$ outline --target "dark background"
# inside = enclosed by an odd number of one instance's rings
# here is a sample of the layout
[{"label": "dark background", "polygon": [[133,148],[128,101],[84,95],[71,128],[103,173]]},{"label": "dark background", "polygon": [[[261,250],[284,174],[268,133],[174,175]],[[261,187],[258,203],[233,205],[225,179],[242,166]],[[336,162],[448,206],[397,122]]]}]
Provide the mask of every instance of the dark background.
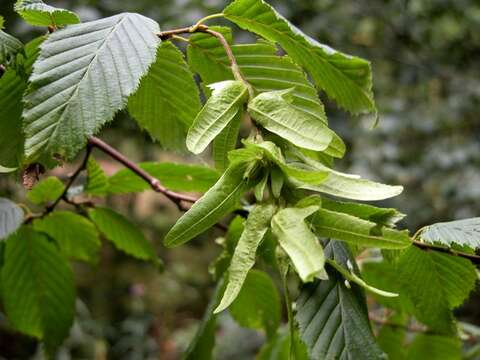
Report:
[{"label": "dark background", "polygon": [[[408,214],[403,225],[413,231],[426,224],[480,215],[480,3],[475,0],[350,0],[270,1],[280,12],[306,33],[337,49],[366,58],[372,62],[375,95],[380,114],[380,125],[373,130],[370,118],[354,118],[338,110],[324,97],[331,125],[347,143],[349,151],[345,158],[337,163],[338,167],[370,178],[406,187],[402,195],[381,205],[393,206]],[[167,271],[160,274],[152,267],[127,258],[105,245],[100,263],[96,267],[76,265],[79,298],[77,323],[68,342],[62,351],[61,358],[176,359],[191,338],[210,294],[212,282],[207,266],[219,251],[213,240],[219,234],[209,233],[187,246],[167,251],[160,245],[162,237],[179,214],[157,194],[147,192],[138,196],[116,197],[106,201],[141,225],[167,263]],[[49,4],[77,11],[83,22],[126,11],[141,13],[158,21],[163,30],[189,25],[205,15],[221,11],[227,2],[219,0],[102,0],[75,0],[71,1],[48,1]],[[125,113],[101,135],[136,160],[154,160],[205,161],[197,158],[186,159],[164,153],[136,128]],[[218,359],[251,359],[261,340],[260,335],[238,328],[226,314],[221,320],[217,354]],[[12,358],[26,358],[35,352],[35,343],[9,331],[0,315],[0,354]],[[43,28],[35,32],[13,13],[13,0],[1,0],[0,12],[6,19],[6,30],[26,41],[42,33]],[[463,320],[480,324],[478,299],[473,298],[459,313]],[[10,181],[0,180],[0,193],[21,198],[24,191]],[[106,171],[111,173],[117,166],[99,158]],[[68,173],[68,167],[57,172],[60,176]],[[245,35],[237,34],[237,40],[246,41]]]}]

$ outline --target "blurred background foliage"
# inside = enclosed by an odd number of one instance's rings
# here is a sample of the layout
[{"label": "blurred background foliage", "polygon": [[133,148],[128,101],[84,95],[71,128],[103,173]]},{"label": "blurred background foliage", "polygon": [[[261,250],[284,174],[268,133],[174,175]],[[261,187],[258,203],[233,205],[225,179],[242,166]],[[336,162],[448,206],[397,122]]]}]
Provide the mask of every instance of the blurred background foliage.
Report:
[{"label": "blurred background foliage", "polygon": [[[404,185],[405,193],[383,205],[396,207],[408,215],[403,225],[413,231],[426,224],[480,215],[480,22],[480,3],[475,0],[286,0],[269,2],[306,33],[337,49],[372,61],[376,98],[380,114],[380,124],[372,130],[372,119],[354,118],[338,110],[324,97],[331,125],[346,141],[349,151],[345,159],[338,162],[337,167],[385,182]],[[136,221],[155,244],[166,263],[166,272],[160,273],[151,266],[126,258],[106,245],[97,266],[76,265],[76,278],[80,300],[77,305],[78,321],[60,355],[61,359],[97,358],[126,359],[177,359],[192,337],[212,290],[212,280],[207,266],[221,250],[213,240],[221,234],[210,232],[184,247],[166,251],[161,245],[161,238],[180,214],[157,194],[146,192],[136,196],[108,198],[109,204]],[[164,30],[191,24],[205,15],[221,11],[226,4],[224,0],[67,0],[48,3],[75,11],[86,21],[126,11],[137,12],[156,19]],[[101,136],[137,160],[206,162],[205,159],[184,157],[165,153],[122,114]],[[221,317],[216,359],[251,359],[262,342],[261,334],[238,328],[228,316]],[[0,358],[28,358],[36,353],[36,343],[11,332],[0,314]],[[43,32],[27,26],[12,12],[14,0],[1,0],[0,12],[6,19],[6,30],[26,41]],[[479,298],[472,298],[458,313],[461,319],[480,325]],[[1,196],[12,195],[21,200],[24,191],[10,180],[2,178],[0,182]],[[119,167],[100,158],[100,162],[109,175]],[[56,169],[56,175],[65,176],[71,168]],[[251,38],[237,32],[237,41],[247,41]]]}]

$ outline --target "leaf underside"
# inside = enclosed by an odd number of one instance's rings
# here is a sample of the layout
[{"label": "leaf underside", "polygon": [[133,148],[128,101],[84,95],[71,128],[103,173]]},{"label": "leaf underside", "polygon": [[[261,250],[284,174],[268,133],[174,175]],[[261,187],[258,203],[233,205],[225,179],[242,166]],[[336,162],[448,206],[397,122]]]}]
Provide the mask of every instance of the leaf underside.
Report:
[{"label": "leaf underside", "polygon": [[[375,341],[370,325],[364,295],[361,289],[353,283],[350,289],[345,286],[343,277],[333,270],[328,270],[329,279],[304,285],[297,301],[297,310],[296,319],[299,324],[301,338],[307,345],[311,359],[348,359],[352,360],[363,359],[368,360],[385,358]],[[354,262],[345,245],[331,240],[325,248],[326,255],[346,267],[347,260]]]},{"label": "leaf underside", "polygon": [[24,112],[25,152],[27,159],[31,162],[43,156],[59,154],[70,160],[81,149],[86,142],[87,137],[95,133],[107,122],[113,119],[115,113],[124,107],[128,98],[137,88],[141,79],[155,59],[157,46],[159,41],[155,33],[159,31],[158,23],[138,14],[124,13],[118,15],[82,24],[73,25],[55,32],[42,44],[40,55],[35,63],[28,94],[26,95]]}]

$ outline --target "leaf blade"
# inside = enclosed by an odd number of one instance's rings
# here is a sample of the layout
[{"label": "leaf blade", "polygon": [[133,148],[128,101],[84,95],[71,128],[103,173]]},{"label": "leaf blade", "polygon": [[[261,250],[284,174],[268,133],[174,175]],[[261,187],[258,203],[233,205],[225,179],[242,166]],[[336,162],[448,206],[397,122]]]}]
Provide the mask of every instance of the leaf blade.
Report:
[{"label": "leaf blade", "polygon": [[308,282],[321,275],[324,271],[325,259],[322,246],[319,244],[318,240],[305,223],[305,218],[316,212],[320,208],[317,206],[311,206],[304,208],[286,208],[276,213],[271,222],[272,232],[277,238],[280,245],[290,257],[299,275],[303,282]]},{"label": "leaf blade", "polygon": [[[82,24],[73,25],[55,32],[42,44],[40,55],[35,63],[28,94],[26,95],[23,115],[25,136],[25,155],[30,162],[57,153],[68,159],[72,158],[85,143],[87,137],[97,132],[102,125],[111,120],[116,112],[124,107],[127,99],[139,85],[140,79],[146,72],[155,59],[157,45],[159,41],[155,34],[160,30],[157,23],[138,14],[126,13]],[[105,70],[107,64],[109,71]]]},{"label": "leaf blade", "polygon": [[[147,75],[143,78],[137,91],[128,100],[128,111],[141,127],[146,130],[153,139],[158,140],[164,148],[182,151],[186,148],[184,144],[187,131],[201,107],[198,88],[190,71],[184,59],[183,53],[170,42],[162,42],[157,51],[156,60],[151,66]],[[177,93],[180,88],[182,89],[181,95]]]},{"label": "leaf blade", "polygon": [[232,121],[239,111],[248,94],[247,86],[241,81],[229,80],[208,85],[213,90],[211,95],[207,102],[195,119],[187,134],[187,148],[193,153],[198,154],[204,151],[207,146]]},{"label": "leaf blade", "polygon": [[261,204],[254,207],[250,213],[245,224],[245,228],[239,240],[230,263],[228,271],[227,286],[223,295],[220,303],[213,312],[218,313],[224,310],[231,305],[239,294],[250,270],[254,266],[256,252],[259,245],[269,228],[270,222],[275,210],[275,206],[268,204],[263,205]]},{"label": "leaf blade", "polygon": [[214,186],[207,191],[176,223],[168,233],[164,240],[165,246],[170,247],[177,246],[191,239],[212,226],[232,209],[249,186],[249,180],[244,178],[246,167],[246,163],[238,163],[230,166]]},{"label": "leaf blade", "polygon": [[3,298],[5,309],[10,321],[17,330],[27,334],[44,340],[47,349],[50,353],[61,344],[66,337],[73,322],[75,294],[72,271],[66,261],[44,235],[34,232],[31,228],[23,227],[8,239],[6,247],[5,262],[1,272],[2,280]]},{"label": "leaf blade", "polygon": [[317,42],[300,31],[279,14],[269,5],[262,0],[236,0],[224,9],[225,17],[244,29],[257,33],[269,41],[279,43],[293,59],[296,63],[300,64],[310,73],[318,87],[323,90],[343,108],[353,113],[376,111],[373,98],[371,72],[370,63],[362,59],[344,54]]}]

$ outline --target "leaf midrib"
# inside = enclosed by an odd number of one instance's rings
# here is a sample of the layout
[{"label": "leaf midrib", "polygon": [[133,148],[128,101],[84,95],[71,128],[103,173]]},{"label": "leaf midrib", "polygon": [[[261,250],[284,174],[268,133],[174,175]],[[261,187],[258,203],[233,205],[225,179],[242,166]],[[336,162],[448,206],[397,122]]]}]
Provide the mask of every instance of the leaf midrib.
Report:
[{"label": "leaf midrib", "polygon": [[89,74],[91,70],[92,65],[98,58],[99,53],[103,50],[103,48],[112,35],[129,15],[131,14],[127,13],[123,14],[116,24],[112,27],[109,33],[101,43],[97,49],[94,56],[85,71],[85,73],[79,81],[78,81],[74,91],[67,101],[66,100],[66,105],[60,116],[59,121],[55,123],[55,128],[53,132],[47,141],[47,144],[50,144],[52,140],[56,137],[59,128],[59,124],[64,121],[64,115],[67,110],[70,106],[73,98],[74,98],[78,95],[78,91],[81,85]]}]

